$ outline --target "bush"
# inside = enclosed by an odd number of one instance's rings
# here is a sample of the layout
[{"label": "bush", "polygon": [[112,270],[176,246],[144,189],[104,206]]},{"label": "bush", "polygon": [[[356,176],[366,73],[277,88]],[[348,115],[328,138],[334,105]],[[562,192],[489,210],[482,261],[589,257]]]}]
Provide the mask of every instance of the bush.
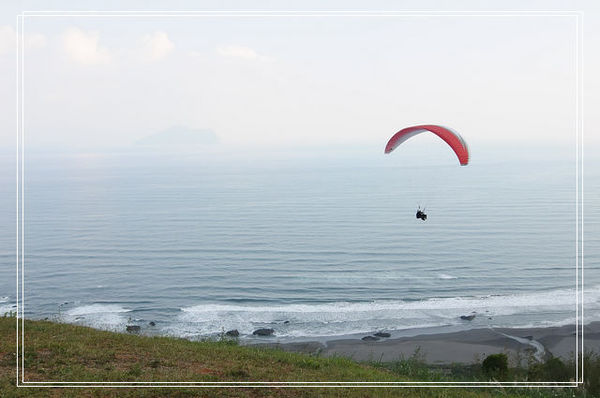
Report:
[{"label": "bush", "polygon": [[574,378],[574,367],[570,367],[557,357],[552,357],[544,362],[530,366],[528,373],[528,379],[535,381],[544,381],[549,382],[553,381],[558,382],[568,381]]},{"label": "bush", "polygon": [[507,355],[503,353],[497,354],[492,354],[486,357],[482,363],[482,369],[483,373],[490,377],[492,377],[500,380],[506,378],[508,371],[508,360]]},{"label": "bush", "polygon": [[587,393],[591,396],[600,396],[600,354],[596,353],[588,352],[584,356],[584,387]]}]

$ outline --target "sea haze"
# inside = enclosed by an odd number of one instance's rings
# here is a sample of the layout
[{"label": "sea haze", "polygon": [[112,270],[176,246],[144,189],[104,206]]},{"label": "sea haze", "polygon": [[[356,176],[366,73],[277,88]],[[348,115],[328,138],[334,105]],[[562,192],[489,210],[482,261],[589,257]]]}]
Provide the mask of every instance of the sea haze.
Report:
[{"label": "sea haze", "polygon": [[[262,327],[272,327],[281,340],[348,335],[383,330],[401,333],[428,328],[437,330],[489,326],[545,326],[575,323],[576,171],[574,157],[550,159],[510,158],[474,162],[462,168],[451,158],[423,165],[380,155],[372,159],[307,159],[235,162],[232,156],[222,159],[198,156],[106,155],[29,156],[25,170],[25,317],[48,318],[122,332],[127,324],[138,324],[149,333],[201,338],[237,328],[243,337]],[[586,273],[585,322],[600,319],[600,279],[597,272],[600,255],[597,243],[598,203],[587,203]],[[2,224],[14,226],[14,182],[4,184],[3,207]],[[0,308],[4,312],[15,308],[15,278],[0,281]],[[1,261],[14,269],[14,230],[3,231]],[[414,217],[418,205],[425,206],[429,217],[425,223]],[[598,197],[598,184],[586,187],[586,198]],[[473,321],[460,320],[461,315],[477,314]]]}]

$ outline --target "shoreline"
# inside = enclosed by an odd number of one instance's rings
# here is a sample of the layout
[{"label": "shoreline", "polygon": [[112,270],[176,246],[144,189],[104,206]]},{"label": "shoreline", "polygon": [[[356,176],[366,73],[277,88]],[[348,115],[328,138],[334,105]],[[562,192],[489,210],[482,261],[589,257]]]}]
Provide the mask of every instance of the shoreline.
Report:
[{"label": "shoreline", "polygon": [[[36,396],[69,395],[74,390],[67,388],[76,382],[78,387],[93,388],[83,392],[84,395],[119,396],[184,396],[270,396],[281,394],[281,387],[292,387],[285,390],[285,396],[354,397],[359,398],[381,396],[382,391],[386,397],[424,396],[453,398],[498,397],[546,397],[597,396],[598,386],[590,377],[576,390],[565,389],[566,384],[560,381],[573,379],[573,361],[563,363],[558,369],[543,367],[530,372],[526,369],[510,369],[506,382],[520,390],[504,389],[494,374],[489,374],[480,366],[424,366],[406,361],[401,366],[370,363],[362,363],[339,357],[328,358],[291,353],[273,349],[263,349],[218,341],[195,342],[180,338],[158,337],[103,331],[91,328],[49,321],[22,320],[26,349],[14,351],[17,332],[15,325],[17,317],[0,317],[0,352],[4,354],[0,366],[0,389],[7,396],[21,396],[17,382],[21,380],[34,387],[52,387],[52,391],[38,388]],[[600,360],[594,359],[586,369],[589,375],[595,375],[600,365]],[[15,359],[24,365],[19,369],[19,379],[15,381]],[[150,387],[137,394],[130,387]],[[527,387],[557,387],[551,389],[543,388],[528,392]],[[448,387],[479,387],[495,388],[460,389]],[[417,387],[437,388],[428,392]],[[236,387],[226,391],[214,387]],[[311,393],[301,389],[311,386]],[[387,389],[372,390],[373,386]],[[193,387],[202,387],[204,392]]]},{"label": "shoreline", "polygon": [[[276,335],[254,336],[246,334],[234,337],[241,346],[250,346],[280,349],[284,351],[331,357],[344,357],[358,361],[394,362],[416,357],[422,362],[433,365],[447,365],[453,363],[467,365],[481,362],[489,354],[504,353],[508,355],[511,366],[525,365],[529,362],[541,362],[553,356],[566,360],[572,359],[576,349],[575,324],[558,326],[530,327],[509,327],[479,326],[471,327],[467,324],[412,328],[389,331],[388,335],[373,339],[377,332],[335,336],[309,336],[293,337]],[[172,335],[160,333],[153,323],[138,326],[136,321],[121,330],[104,329],[86,325],[80,325],[96,329],[144,336],[167,337],[177,337]],[[600,354],[600,321],[592,321],[583,325],[585,350]],[[179,337],[191,341],[215,340],[224,337],[223,334],[192,338]],[[53,320],[60,323],[77,324],[58,320]]]},{"label": "shoreline", "polygon": [[[315,354],[327,357],[336,356],[346,357],[359,361],[372,361],[391,362],[417,355],[419,359],[429,364],[447,365],[452,363],[471,364],[480,362],[489,354],[506,353],[513,364],[527,364],[528,360],[540,361],[552,356],[567,359],[574,355],[576,348],[575,324],[555,327],[523,328],[479,328],[453,332],[421,334],[410,336],[382,338],[376,341],[365,341],[358,337],[329,340],[315,339],[308,341],[284,342],[261,342],[255,341],[241,344],[281,349],[285,351]],[[584,347],[585,351],[600,352],[600,321],[594,321],[583,326]]]}]

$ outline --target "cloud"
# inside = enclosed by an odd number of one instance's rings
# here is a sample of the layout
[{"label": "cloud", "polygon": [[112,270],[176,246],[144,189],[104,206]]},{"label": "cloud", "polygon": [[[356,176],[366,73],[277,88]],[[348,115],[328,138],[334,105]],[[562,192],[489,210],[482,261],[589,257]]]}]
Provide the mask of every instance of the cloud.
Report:
[{"label": "cloud", "polygon": [[45,46],[47,42],[47,40],[45,36],[41,34],[37,33],[33,33],[35,34],[26,35],[25,38],[25,46],[28,48],[40,48]]},{"label": "cloud", "polygon": [[75,62],[84,65],[89,65],[106,64],[110,62],[111,58],[109,51],[105,48],[99,45],[99,34],[96,32],[86,32],[78,28],[69,28],[63,35],[63,46],[64,50],[70,59]]},{"label": "cloud", "polygon": [[166,33],[161,31],[157,31],[151,35],[147,35],[143,38],[144,48],[144,52],[146,56],[151,60],[155,61],[163,58],[169,54],[173,50],[174,46],[173,42],[169,39]]},{"label": "cloud", "polygon": [[6,54],[16,49],[16,34],[13,28],[7,25],[8,26],[0,26],[0,55]]},{"label": "cloud", "polygon": [[248,47],[231,45],[232,46],[221,46],[217,48],[217,53],[222,56],[227,57],[231,57],[247,59],[260,59],[265,58],[260,55],[254,50]]},{"label": "cloud", "polygon": [[[16,40],[17,36],[15,31],[13,27],[9,25],[0,26],[0,55],[7,54],[16,50]],[[47,41],[45,36],[36,32],[31,34],[26,34],[24,41],[25,46],[27,49],[31,49],[43,47],[46,45]]]}]

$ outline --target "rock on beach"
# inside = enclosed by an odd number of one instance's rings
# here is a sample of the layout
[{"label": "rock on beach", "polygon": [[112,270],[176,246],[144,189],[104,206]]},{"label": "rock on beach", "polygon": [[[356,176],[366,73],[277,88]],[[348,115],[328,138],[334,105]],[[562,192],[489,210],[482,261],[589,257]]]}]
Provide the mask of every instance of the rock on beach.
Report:
[{"label": "rock on beach", "polygon": [[253,332],[253,335],[264,336],[270,336],[274,334],[274,329],[268,328],[260,328],[262,329],[258,329]]}]

